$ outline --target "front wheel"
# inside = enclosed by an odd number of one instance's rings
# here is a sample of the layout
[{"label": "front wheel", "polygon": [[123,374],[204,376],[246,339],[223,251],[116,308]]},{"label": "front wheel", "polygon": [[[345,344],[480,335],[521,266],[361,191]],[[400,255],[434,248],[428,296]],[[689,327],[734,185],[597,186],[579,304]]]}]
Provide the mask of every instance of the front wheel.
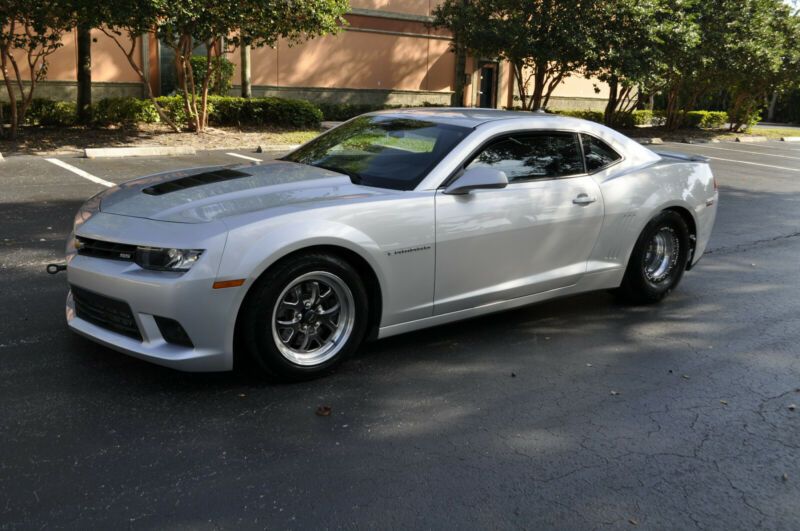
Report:
[{"label": "front wheel", "polygon": [[659,302],[677,286],[683,276],[688,258],[689,248],[689,233],[686,223],[680,215],[673,211],[663,211],[649,222],[641,234],[633,250],[621,285],[617,292],[624,301],[636,304],[647,304]]},{"label": "front wheel", "polygon": [[242,344],[250,360],[263,370],[285,380],[297,381],[317,377],[325,373],[358,348],[365,334],[368,312],[368,297],[356,271],[346,262],[337,257],[323,254],[310,254],[290,258],[274,267],[257,282],[245,303],[240,329]]}]

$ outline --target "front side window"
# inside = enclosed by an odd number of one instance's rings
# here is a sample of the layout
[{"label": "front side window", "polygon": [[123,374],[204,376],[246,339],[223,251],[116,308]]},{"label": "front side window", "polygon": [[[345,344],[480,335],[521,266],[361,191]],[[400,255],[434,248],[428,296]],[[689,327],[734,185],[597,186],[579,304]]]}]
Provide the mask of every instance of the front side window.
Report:
[{"label": "front side window", "polygon": [[563,177],[585,173],[578,136],[573,133],[549,132],[545,133],[533,133],[514,135],[499,139],[486,146],[469,164],[467,168],[485,166],[505,172],[509,182],[522,181],[534,179]]},{"label": "front side window", "polygon": [[613,164],[617,161],[621,159],[621,155],[616,152],[606,143],[594,137],[585,134],[581,135],[586,162],[587,171],[590,172],[598,171]]},{"label": "front side window", "polygon": [[346,174],[357,184],[402,190],[410,190],[416,187],[432,168],[458,143],[473,130],[467,128],[421,120],[378,115],[359,117],[314,140],[282,159],[318,167]]}]

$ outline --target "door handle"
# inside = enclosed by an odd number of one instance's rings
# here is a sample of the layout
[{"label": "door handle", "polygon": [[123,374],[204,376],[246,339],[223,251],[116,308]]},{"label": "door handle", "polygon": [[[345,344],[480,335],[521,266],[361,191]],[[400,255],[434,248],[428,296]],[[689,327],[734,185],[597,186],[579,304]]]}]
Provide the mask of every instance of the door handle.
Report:
[{"label": "door handle", "polygon": [[582,193],[572,200],[573,204],[583,206],[588,205],[596,201],[596,197],[590,197],[588,194]]}]

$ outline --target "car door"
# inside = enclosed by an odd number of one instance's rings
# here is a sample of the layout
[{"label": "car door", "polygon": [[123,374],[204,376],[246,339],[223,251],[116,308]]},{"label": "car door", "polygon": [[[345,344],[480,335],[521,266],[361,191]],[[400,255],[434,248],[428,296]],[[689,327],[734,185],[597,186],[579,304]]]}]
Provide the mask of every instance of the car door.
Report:
[{"label": "car door", "polygon": [[464,164],[464,169],[476,166],[488,166],[505,172],[510,184],[504,189],[475,190],[466,195],[449,195],[440,190],[436,194],[436,258],[434,314],[442,314],[574,285],[585,272],[589,256],[600,231],[603,215],[603,205],[599,187],[586,171],[579,138],[576,133],[549,131],[510,134],[491,140]]}]

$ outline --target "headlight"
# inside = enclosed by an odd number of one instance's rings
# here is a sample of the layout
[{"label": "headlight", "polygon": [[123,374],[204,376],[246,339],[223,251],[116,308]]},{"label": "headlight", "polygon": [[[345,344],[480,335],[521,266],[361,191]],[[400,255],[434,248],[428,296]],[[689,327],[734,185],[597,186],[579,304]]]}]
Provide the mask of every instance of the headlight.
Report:
[{"label": "headlight", "polygon": [[188,271],[201,255],[204,250],[192,249],[158,248],[147,247],[137,247],[134,260],[136,264],[145,269],[167,271]]},{"label": "headlight", "polygon": [[80,208],[74,217],[73,228],[73,232],[81,225],[90,219],[93,215],[99,211],[103,194],[107,191],[102,191],[88,199]]}]

